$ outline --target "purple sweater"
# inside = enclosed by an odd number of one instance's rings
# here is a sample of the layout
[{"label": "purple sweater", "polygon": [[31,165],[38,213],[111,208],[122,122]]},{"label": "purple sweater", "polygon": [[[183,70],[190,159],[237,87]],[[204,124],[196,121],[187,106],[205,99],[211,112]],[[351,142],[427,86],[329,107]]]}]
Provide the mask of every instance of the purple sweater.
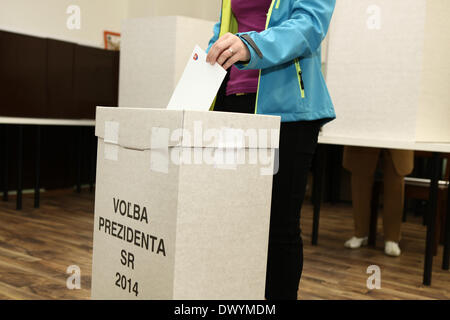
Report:
[{"label": "purple sweater", "polygon": [[[268,11],[272,0],[231,0],[232,11],[236,18],[238,23],[238,32],[244,32],[253,31],[260,32],[264,30]],[[227,85],[226,95],[241,93],[256,93],[258,84],[259,70],[238,70],[235,66],[231,66],[230,78]]]}]

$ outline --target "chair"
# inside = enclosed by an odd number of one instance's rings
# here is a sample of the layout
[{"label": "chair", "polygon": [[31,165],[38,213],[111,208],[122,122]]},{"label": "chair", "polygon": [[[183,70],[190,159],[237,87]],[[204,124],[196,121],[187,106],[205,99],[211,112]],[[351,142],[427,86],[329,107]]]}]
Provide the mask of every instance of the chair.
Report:
[{"label": "chair", "polygon": [[[438,201],[436,223],[436,231],[433,249],[433,254],[436,255],[439,243],[443,243],[445,234],[445,214],[448,197],[449,178],[450,172],[450,154],[443,154],[443,159],[447,159],[447,163],[443,177],[444,180],[439,181]],[[424,179],[412,177],[405,177],[405,205],[407,199],[429,200],[430,179]],[[382,190],[382,179],[376,179],[372,191],[371,216],[370,224],[369,245],[375,247],[376,239],[377,224],[379,204],[379,197]],[[427,152],[415,151],[415,158],[431,158],[433,153]]]},{"label": "chair", "polygon": [[[443,180],[439,181],[437,210],[436,225],[436,232],[434,241],[433,254],[436,255],[439,243],[444,243],[445,227],[445,212],[448,199],[448,193],[450,170],[450,154],[443,154],[442,158],[448,161],[443,173]],[[405,177],[405,200],[410,199],[427,200],[429,199],[430,183],[430,179],[425,179],[410,177]],[[427,152],[417,151],[414,157],[421,158],[431,158],[433,153]]]}]

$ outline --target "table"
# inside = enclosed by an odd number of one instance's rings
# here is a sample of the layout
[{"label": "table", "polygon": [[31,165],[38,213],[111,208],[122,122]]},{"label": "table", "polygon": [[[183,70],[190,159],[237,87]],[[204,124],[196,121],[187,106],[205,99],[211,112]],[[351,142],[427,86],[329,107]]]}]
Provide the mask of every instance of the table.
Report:
[{"label": "table", "polygon": [[[18,182],[17,187],[16,210],[22,210],[22,180],[23,174],[22,170],[23,162],[23,126],[36,126],[36,149],[35,172],[34,201],[34,207],[39,209],[40,203],[40,171],[41,137],[41,126],[52,126],[87,127],[95,127],[95,120],[82,119],[78,120],[66,119],[25,118],[19,117],[0,117],[0,125],[4,125],[4,134],[5,140],[4,144],[5,148],[3,153],[4,155],[4,175],[3,198],[4,202],[8,200],[8,179],[7,150],[6,145],[8,130],[8,126],[17,126],[19,130],[18,135],[18,141],[17,162],[18,166],[17,179]],[[80,130],[78,142],[77,164],[77,192],[81,192],[81,139],[82,131]]]},{"label": "table", "polygon": [[[383,140],[359,138],[340,136],[331,136],[321,134],[319,137],[319,144],[315,161],[314,170],[313,201],[314,209],[312,239],[312,244],[317,246],[318,238],[320,212],[323,171],[325,157],[324,148],[327,145],[356,146],[365,147],[382,148],[408,150],[433,152],[431,164],[432,169],[431,177],[429,205],[429,216],[427,228],[425,256],[423,280],[424,285],[431,285],[433,254],[433,241],[435,234],[437,207],[437,199],[439,183],[439,177],[442,170],[441,166],[442,162],[441,159],[442,153],[450,153],[450,143],[423,143],[410,141]],[[446,214],[445,240],[442,269],[449,270],[450,250],[450,185],[447,192],[449,193]]]}]

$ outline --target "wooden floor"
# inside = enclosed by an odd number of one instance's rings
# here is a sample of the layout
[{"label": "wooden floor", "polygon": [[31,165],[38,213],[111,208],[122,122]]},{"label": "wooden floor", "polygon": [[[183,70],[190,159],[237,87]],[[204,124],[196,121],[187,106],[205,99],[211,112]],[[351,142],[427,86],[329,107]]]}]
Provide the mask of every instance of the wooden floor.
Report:
[{"label": "wooden floor", "polygon": [[[0,201],[0,299],[89,299],[90,293],[92,245],[93,208],[93,195],[86,192],[76,194],[70,191],[44,193],[41,209],[32,209],[32,198],[26,195],[24,199],[24,210],[20,212],[15,211],[13,201],[6,203]],[[299,295],[299,299],[450,299],[450,272],[441,270],[442,247],[434,261],[433,283],[431,287],[422,287],[423,256],[425,241],[425,229],[416,218],[403,225],[402,256],[398,258],[385,257],[382,250],[383,246],[381,235],[376,249],[365,248],[356,250],[344,249],[343,242],[352,235],[353,222],[349,205],[324,206],[320,223],[319,247],[310,246],[312,209],[311,205],[306,205],[302,214],[302,227],[304,235],[304,266]],[[67,290],[66,285],[67,275],[66,270],[69,265],[78,265],[81,270],[81,290]],[[366,272],[368,265],[378,265],[381,269],[381,290],[367,290],[366,281],[369,276]]]},{"label": "wooden floor", "polygon": [[[321,213],[319,240],[318,246],[311,246],[312,206],[307,206],[302,217],[303,238],[305,243],[304,250],[304,266],[299,293],[299,299],[450,299],[450,271],[441,270],[443,247],[439,246],[438,255],[434,258],[433,265],[432,287],[422,286],[426,229],[421,223],[421,219],[408,216],[408,221],[402,225],[402,238],[400,245],[403,254],[399,257],[389,257],[384,254],[384,244],[382,236],[381,216],[378,225],[378,234],[376,248],[346,249],[343,244],[353,235],[353,223],[351,206],[342,204],[337,206],[325,205]],[[381,290],[368,290],[367,285],[367,280],[369,276],[366,269],[371,265],[378,265],[381,270]]]}]

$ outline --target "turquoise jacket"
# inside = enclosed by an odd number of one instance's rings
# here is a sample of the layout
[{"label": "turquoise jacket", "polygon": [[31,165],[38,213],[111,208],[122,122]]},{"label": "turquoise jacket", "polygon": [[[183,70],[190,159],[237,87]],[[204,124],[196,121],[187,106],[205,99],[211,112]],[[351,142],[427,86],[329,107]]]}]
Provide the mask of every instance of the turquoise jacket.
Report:
[{"label": "turquoise jacket", "polygon": [[287,122],[326,119],[330,120],[335,118],[334,108],[324,80],[321,68],[321,44],[327,33],[336,0],[273,0],[268,13],[265,30],[259,33],[255,32],[237,33],[239,27],[231,9],[231,0],[223,0],[222,5],[220,20],[214,27],[214,34],[209,43],[207,52],[218,38],[228,32],[235,34],[240,37],[247,46],[251,55],[250,61],[246,64],[236,64],[237,68],[242,70],[251,69],[260,69],[255,109],[255,113],[281,116],[282,122]]}]

